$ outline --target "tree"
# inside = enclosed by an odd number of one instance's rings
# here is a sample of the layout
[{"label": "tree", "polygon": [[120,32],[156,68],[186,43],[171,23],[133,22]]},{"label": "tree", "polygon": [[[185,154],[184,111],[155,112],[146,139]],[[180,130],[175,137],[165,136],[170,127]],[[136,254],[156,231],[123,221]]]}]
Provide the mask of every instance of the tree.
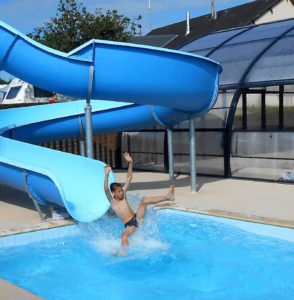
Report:
[{"label": "tree", "polygon": [[10,83],[6,81],[0,77],[0,84],[7,84]]},{"label": "tree", "polygon": [[141,19],[141,16],[132,21],[131,19],[119,14],[117,10],[107,10],[105,14],[101,9],[96,9],[94,13],[88,12],[84,6],[76,0],[59,0],[56,16],[49,21],[51,22],[45,22],[43,26],[35,28],[32,33],[28,34],[29,37],[47,46],[61,51],[68,52],[74,49],[92,39],[97,39],[117,41],[127,42],[135,33],[138,25],[135,22]]}]

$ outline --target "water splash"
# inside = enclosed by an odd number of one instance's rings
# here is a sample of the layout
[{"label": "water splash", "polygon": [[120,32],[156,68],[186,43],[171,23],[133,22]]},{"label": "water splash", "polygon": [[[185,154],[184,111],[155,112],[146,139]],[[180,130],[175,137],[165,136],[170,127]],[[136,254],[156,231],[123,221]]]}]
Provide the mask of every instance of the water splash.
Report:
[{"label": "water splash", "polygon": [[[79,229],[84,240],[95,249],[96,252],[108,256],[118,252],[121,250],[121,240],[120,236],[124,229],[122,222],[116,217],[109,217],[107,214],[95,222],[87,223],[79,223]],[[150,205],[147,209],[143,224],[129,239],[128,257],[124,259],[132,259],[149,255],[166,253],[169,247],[169,245],[164,239],[159,231],[158,222],[156,211]],[[136,211],[142,197],[138,194],[136,195],[128,195],[128,201],[133,210]]]}]

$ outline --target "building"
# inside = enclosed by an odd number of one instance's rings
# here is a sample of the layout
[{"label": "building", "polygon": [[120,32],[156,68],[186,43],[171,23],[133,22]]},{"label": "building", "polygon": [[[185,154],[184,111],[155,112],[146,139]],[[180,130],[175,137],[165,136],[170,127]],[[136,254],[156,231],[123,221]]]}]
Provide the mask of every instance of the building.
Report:
[{"label": "building", "polygon": [[[294,27],[294,18],[266,23],[261,22],[262,18],[267,21],[272,10],[277,12],[288,4],[293,8],[293,1],[256,1],[251,3],[258,4],[265,3],[273,5],[270,11],[264,10],[260,17],[254,17],[249,25],[205,34],[193,38],[188,42],[184,42],[181,47],[177,44],[179,50],[205,56],[220,62],[223,68],[220,78],[220,91],[216,105],[209,113],[202,117],[196,119],[197,153],[197,170],[199,174],[277,180],[285,173],[294,169]],[[135,133],[123,133],[122,150],[132,152],[136,168],[150,170],[167,170],[168,166],[167,155],[167,136],[164,128],[154,128]],[[189,131],[185,122],[174,128],[175,171],[189,173]],[[250,3],[238,7],[247,7]],[[166,45],[171,46],[172,41]],[[273,13],[272,17],[278,18]]]},{"label": "building", "polygon": [[189,20],[189,34],[187,34],[187,20],[157,28],[153,30],[143,37],[135,37],[130,41],[139,44],[143,44],[168,48],[173,49],[177,49],[187,43],[198,37],[209,34],[209,33],[233,28],[282,20],[294,17],[294,0],[258,0],[217,12],[213,15],[209,14],[194,18]]},{"label": "building", "polygon": [[[293,1],[285,1],[259,0],[218,13],[218,19],[223,15],[235,21],[242,20],[243,24],[218,20],[224,27],[216,31],[204,33],[199,28],[197,37],[191,21],[191,35],[188,40],[170,31],[164,36],[160,30],[153,30],[151,35],[137,38],[138,43],[179,49],[179,50],[205,56],[220,62],[223,68],[219,84],[219,95],[215,106],[209,113],[195,120],[196,126],[196,136],[197,170],[198,174],[230,177],[278,180],[286,172],[294,170],[294,22]],[[131,152],[135,169],[145,170],[168,171],[168,161],[167,133],[165,127],[156,127],[134,132],[125,132],[116,136],[95,136],[95,157],[115,167],[127,166],[121,160],[121,152]],[[174,149],[174,172],[185,173],[190,172],[189,147],[189,133],[187,121],[173,127]],[[277,18],[280,12],[282,20],[266,22],[270,17]],[[288,18],[287,12],[292,13],[292,18]],[[212,23],[216,21],[209,16]],[[249,18],[249,11],[253,13]],[[284,15],[283,10],[287,10]]]}]

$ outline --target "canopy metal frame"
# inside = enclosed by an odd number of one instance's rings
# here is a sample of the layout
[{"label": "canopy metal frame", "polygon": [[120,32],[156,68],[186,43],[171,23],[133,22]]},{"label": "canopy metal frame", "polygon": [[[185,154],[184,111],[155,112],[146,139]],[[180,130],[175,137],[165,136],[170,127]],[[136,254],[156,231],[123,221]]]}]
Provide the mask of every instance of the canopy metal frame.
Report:
[{"label": "canopy metal frame", "polygon": [[[219,89],[223,91],[230,89],[234,89],[235,91],[230,107],[228,116],[223,130],[224,132],[223,142],[224,152],[224,173],[225,177],[231,177],[231,161],[230,163],[231,153],[232,129],[237,106],[241,95],[245,88],[256,87],[276,86],[280,86],[280,108],[283,100],[283,86],[285,85],[294,84],[294,75],[293,78],[272,80],[267,80],[256,82],[245,82],[248,74],[264,54],[290,32],[294,29],[294,26],[290,25],[285,31],[280,33],[278,36],[274,37],[272,41],[257,53],[252,59],[243,73],[239,81],[232,84],[226,84],[220,85]],[[211,58],[212,54],[216,52],[221,48],[231,41],[243,34],[249,32],[253,29],[259,26],[265,26],[277,23],[288,22],[292,20],[294,25],[294,17],[293,19],[282,20],[273,22],[245,26],[243,31],[242,27],[224,30],[197,37],[178,48],[179,51],[185,46],[198,40],[204,37],[211,36],[211,37],[226,32],[236,30],[240,30],[235,34],[223,40],[218,44],[213,47],[205,48],[199,46],[197,50],[197,43],[194,50],[189,53],[211,49],[205,56]],[[280,116],[280,129],[283,121],[283,116]],[[265,102],[265,92],[262,98]]]}]

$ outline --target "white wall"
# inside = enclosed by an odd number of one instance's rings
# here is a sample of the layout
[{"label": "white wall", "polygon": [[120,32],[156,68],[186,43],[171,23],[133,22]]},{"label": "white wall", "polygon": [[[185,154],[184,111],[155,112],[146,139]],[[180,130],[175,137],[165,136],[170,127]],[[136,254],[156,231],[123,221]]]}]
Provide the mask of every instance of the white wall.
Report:
[{"label": "white wall", "polygon": [[272,12],[268,11],[258,19],[255,22],[255,24],[267,23],[268,22],[277,21],[292,18],[294,18],[294,5],[293,5],[291,0],[284,0],[280,2],[280,3],[273,7]]}]

